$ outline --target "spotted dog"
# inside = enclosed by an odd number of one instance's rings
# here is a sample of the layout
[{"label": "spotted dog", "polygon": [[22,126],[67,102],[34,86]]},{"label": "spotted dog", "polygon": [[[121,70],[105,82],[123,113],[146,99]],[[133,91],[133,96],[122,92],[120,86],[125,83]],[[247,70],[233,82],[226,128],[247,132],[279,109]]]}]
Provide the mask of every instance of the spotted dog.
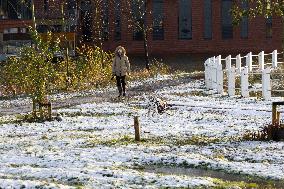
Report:
[{"label": "spotted dog", "polygon": [[148,110],[148,115],[149,117],[152,111],[152,116],[157,113],[162,114],[168,109],[168,105],[166,101],[161,100],[161,99],[154,96],[150,96],[147,98],[144,94],[144,98],[146,101],[146,107]]}]

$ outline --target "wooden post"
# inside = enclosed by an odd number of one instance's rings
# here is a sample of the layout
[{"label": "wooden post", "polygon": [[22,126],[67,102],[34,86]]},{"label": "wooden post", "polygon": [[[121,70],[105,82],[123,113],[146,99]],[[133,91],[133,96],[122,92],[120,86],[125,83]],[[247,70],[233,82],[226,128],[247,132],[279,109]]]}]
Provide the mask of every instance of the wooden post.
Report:
[{"label": "wooden post", "polygon": [[33,113],[33,118],[36,118],[37,114],[36,116],[37,113],[36,102],[37,101],[33,99],[33,110],[32,115]]},{"label": "wooden post", "polygon": [[277,68],[278,60],[278,54],[277,50],[274,50],[272,54],[272,68]]},{"label": "wooden post", "polygon": [[232,65],[231,64],[232,60],[231,62],[231,55],[230,55],[226,57],[226,68],[227,70],[231,68]]},{"label": "wooden post", "polygon": [[264,60],[265,57],[264,56],[264,51],[261,51],[258,55],[259,69],[261,71],[265,70],[264,69],[264,63],[265,65]]},{"label": "wooden post", "polygon": [[209,89],[213,89],[213,75],[214,75],[213,71],[214,73],[213,66],[215,62],[215,57],[213,57],[209,59],[209,64],[208,68],[209,68],[208,74],[209,78]]},{"label": "wooden post", "polygon": [[252,70],[252,52],[251,52],[247,54],[246,59],[246,65],[248,69],[249,72],[253,71]]},{"label": "wooden post", "polygon": [[249,87],[248,75],[248,71],[249,71],[248,67],[243,67],[241,73],[241,93],[242,97],[247,98],[249,97],[249,92],[248,85]]},{"label": "wooden post", "polygon": [[44,110],[43,105],[40,101],[39,103],[39,107],[40,117],[42,119],[44,119]]},{"label": "wooden post", "polygon": [[271,100],[271,85],[270,81],[271,83],[270,78],[270,67],[265,68],[267,69],[262,70],[262,95],[265,100]]},{"label": "wooden post", "polygon": [[276,125],[277,117],[277,105],[274,103],[272,103],[272,125],[275,126]]},{"label": "wooden post", "polygon": [[134,118],[134,122],[135,136],[135,141],[140,141],[140,128],[138,116],[135,116]]},{"label": "wooden post", "polygon": [[234,66],[228,70],[228,95],[231,96],[235,96],[235,76],[236,78],[235,74],[236,75],[235,71],[235,67]]},{"label": "wooden post", "polygon": [[240,54],[236,56],[236,70],[237,74],[240,74],[241,73],[241,69],[242,65],[241,55]]},{"label": "wooden post", "polygon": [[209,76],[208,69],[209,71],[208,67],[208,64],[210,63],[208,63],[210,60],[210,58],[206,60],[204,64],[205,70],[205,81],[206,89],[209,90]]},{"label": "wooden post", "polygon": [[221,55],[218,59],[217,70],[217,80],[216,78],[217,84],[217,93],[219,94],[223,94],[224,89],[223,88],[223,80],[224,78],[223,74],[223,70],[221,62]]},{"label": "wooden post", "polygon": [[276,114],[277,118],[276,119],[276,123],[279,127],[280,125],[280,112],[277,111]]},{"label": "wooden post", "polygon": [[52,120],[52,107],[50,102],[46,105],[48,105],[48,119],[51,120]]},{"label": "wooden post", "polygon": [[212,89],[215,90],[217,89],[217,59],[219,59],[214,57],[212,60]]}]

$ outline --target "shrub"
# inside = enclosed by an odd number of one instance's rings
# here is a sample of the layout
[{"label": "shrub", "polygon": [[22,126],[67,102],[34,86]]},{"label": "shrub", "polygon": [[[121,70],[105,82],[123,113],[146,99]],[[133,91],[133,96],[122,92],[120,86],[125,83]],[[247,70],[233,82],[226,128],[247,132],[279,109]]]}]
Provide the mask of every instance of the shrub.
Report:
[{"label": "shrub", "polygon": [[58,50],[59,41],[52,42],[51,40],[52,34],[48,33],[46,41],[43,41],[36,32],[31,30],[31,35],[35,43],[35,47],[22,47],[19,57],[13,57],[8,59],[7,63],[3,66],[2,73],[3,74],[2,81],[8,91],[12,89],[14,94],[18,94],[25,93],[31,95],[32,99],[36,100],[41,102],[45,100],[47,93],[48,95],[47,87],[49,83],[54,76],[55,71],[51,61],[54,52]]},{"label": "shrub", "polygon": [[19,58],[10,58],[1,68],[0,74],[1,74],[0,84],[5,88],[4,92],[6,95],[29,94],[34,100],[41,101],[45,101],[48,95],[53,92],[69,89],[76,90],[108,85],[109,84],[112,72],[111,71],[112,60],[113,54],[104,52],[104,51],[97,47],[84,46],[77,50],[78,58],[66,58],[62,61],[55,63],[52,60],[54,53],[59,51],[60,41],[52,41],[52,34],[48,33],[46,41],[41,40],[37,33],[33,32],[33,37],[36,42],[36,48],[32,47],[22,47]]},{"label": "shrub", "polygon": [[145,79],[151,77],[156,77],[156,76],[170,73],[170,69],[167,65],[156,59],[155,59],[151,62],[150,66],[150,70],[149,70],[145,68],[139,71],[132,72],[129,78],[131,80],[138,80]]},{"label": "shrub", "polygon": [[[16,58],[10,58],[7,63],[2,66],[0,70],[1,77],[0,80],[0,85],[4,90],[5,95],[10,95],[27,94],[31,96],[34,101],[42,102],[42,101],[46,102],[48,95],[56,92],[68,90],[82,90],[106,86],[111,84],[112,72],[112,63],[114,55],[115,54],[106,52],[99,48],[85,45],[76,49],[77,57],[73,58],[65,56],[64,60],[54,63],[52,60],[54,56],[54,53],[59,52],[61,43],[59,39],[55,40],[52,33],[48,33],[46,38],[43,40],[37,33],[31,29],[32,38],[34,39],[36,48],[32,47],[23,47],[21,50],[20,56]],[[160,74],[164,74],[169,73],[169,67],[155,59],[151,63],[150,70],[144,69],[130,73],[129,80],[138,80],[156,76]]]}]

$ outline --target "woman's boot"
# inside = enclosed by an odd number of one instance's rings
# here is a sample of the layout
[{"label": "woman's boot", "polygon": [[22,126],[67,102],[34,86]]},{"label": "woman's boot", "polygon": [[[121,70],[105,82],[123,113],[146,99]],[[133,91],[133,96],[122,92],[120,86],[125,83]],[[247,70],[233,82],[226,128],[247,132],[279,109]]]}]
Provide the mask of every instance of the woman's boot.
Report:
[{"label": "woman's boot", "polygon": [[122,93],[122,87],[120,86],[118,86],[119,96],[117,97],[121,97]]}]

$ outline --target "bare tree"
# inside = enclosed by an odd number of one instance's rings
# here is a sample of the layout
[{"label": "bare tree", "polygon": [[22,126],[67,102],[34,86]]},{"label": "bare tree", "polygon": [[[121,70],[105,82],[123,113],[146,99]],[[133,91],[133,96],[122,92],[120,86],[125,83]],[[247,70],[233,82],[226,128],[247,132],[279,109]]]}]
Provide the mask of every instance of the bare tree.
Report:
[{"label": "bare tree", "polygon": [[153,29],[152,28],[152,23],[148,22],[147,21],[146,16],[147,18],[147,14],[150,14],[149,7],[149,1],[147,0],[129,0],[131,1],[126,1],[127,3],[126,10],[123,11],[127,14],[129,28],[132,28],[134,32],[134,40],[135,38],[138,40],[143,40],[144,48],[144,53],[145,63],[146,69],[150,70],[150,65],[148,45],[148,32]]},{"label": "bare tree", "polygon": [[[83,0],[80,5],[79,8],[81,12],[82,23],[83,34],[82,39],[83,37],[83,41],[87,42],[92,43],[92,45],[96,46],[103,50],[103,46],[104,42],[108,39],[109,31],[109,7],[112,0]],[[103,60],[104,58],[102,57],[102,65],[104,68],[104,64]],[[102,51],[101,56],[103,56],[104,53]]]}]

